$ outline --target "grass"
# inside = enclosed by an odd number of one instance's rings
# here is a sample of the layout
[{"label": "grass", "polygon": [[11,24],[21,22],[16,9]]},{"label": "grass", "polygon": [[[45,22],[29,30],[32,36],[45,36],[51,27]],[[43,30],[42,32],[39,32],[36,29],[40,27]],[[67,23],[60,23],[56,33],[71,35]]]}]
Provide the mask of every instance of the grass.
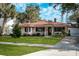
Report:
[{"label": "grass", "polygon": [[18,38],[13,38],[9,36],[0,36],[0,42],[14,42],[25,43],[29,43],[42,44],[54,44],[58,43],[61,39],[61,37],[59,36],[48,37],[40,36],[26,36]]},{"label": "grass", "polygon": [[[48,37],[40,36],[26,36],[18,38],[13,38],[9,36],[0,36],[0,42],[16,42],[25,43],[29,43],[42,44],[54,44],[58,43],[61,39],[61,37],[59,36]],[[36,47],[32,46],[34,47],[30,46],[22,46],[10,45],[0,44],[0,55],[13,56],[18,56],[27,54],[31,53],[42,50],[46,49],[48,48],[42,47]]]},{"label": "grass", "polygon": [[48,48],[40,47],[36,47],[24,46],[20,46],[10,45],[6,45],[0,44],[0,55],[11,56],[19,56],[24,55],[30,53],[31,53],[42,50],[46,49]]}]

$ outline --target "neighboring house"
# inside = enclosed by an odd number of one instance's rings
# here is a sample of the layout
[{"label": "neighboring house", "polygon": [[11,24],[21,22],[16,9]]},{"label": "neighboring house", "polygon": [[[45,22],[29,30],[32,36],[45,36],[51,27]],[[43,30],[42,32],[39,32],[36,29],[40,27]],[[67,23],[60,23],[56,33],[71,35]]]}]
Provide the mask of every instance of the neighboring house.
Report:
[{"label": "neighboring house", "polygon": [[74,21],[75,22],[71,22],[70,25],[70,26],[72,26],[67,29],[70,30],[70,35],[73,36],[79,36],[79,28],[78,23]]},{"label": "neighboring house", "polygon": [[9,35],[13,33],[12,29],[13,31],[13,27],[16,22],[16,18],[12,18],[14,19],[10,19],[10,20],[6,22],[5,27],[4,33],[5,35]]},{"label": "neighboring house", "polygon": [[31,22],[27,23],[22,23],[20,24],[21,28],[22,35],[45,35],[43,36],[54,35],[56,33],[61,33],[63,29],[65,32],[68,32],[68,25],[66,23],[56,22],[52,22],[41,20],[39,21],[38,21],[34,23],[29,23]]},{"label": "neighboring house", "polygon": [[[12,27],[13,29],[12,25],[13,25],[15,20],[17,19],[13,18],[15,19],[7,18],[7,22],[5,23],[3,33],[1,34],[6,35],[10,35],[12,32]],[[1,26],[2,28],[4,18],[0,18],[0,34],[1,32]]]}]

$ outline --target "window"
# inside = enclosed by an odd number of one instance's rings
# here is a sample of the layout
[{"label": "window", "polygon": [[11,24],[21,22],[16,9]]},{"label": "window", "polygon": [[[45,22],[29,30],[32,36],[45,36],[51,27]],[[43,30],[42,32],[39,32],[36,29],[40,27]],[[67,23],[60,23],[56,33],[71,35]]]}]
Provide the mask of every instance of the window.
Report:
[{"label": "window", "polygon": [[26,26],[25,28],[25,32],[28,32],[28,28]]},{"label": "window", "polygon": [[29,32],[31,32],[31,28],[29,26]]},{"label": "window", "polygon": [[56,27],[55,26],[54,31],[60,31],[64,30],[64,27]]},{"label": "window", "polygon": [[25,27],[25,32],[31,32],[31,28],[29,27],[30,28]]},{"label": "window", "polygon": [[44,28],[42,27],[37,27],[36,30],[36,32],[43,32],[44,30]]}]

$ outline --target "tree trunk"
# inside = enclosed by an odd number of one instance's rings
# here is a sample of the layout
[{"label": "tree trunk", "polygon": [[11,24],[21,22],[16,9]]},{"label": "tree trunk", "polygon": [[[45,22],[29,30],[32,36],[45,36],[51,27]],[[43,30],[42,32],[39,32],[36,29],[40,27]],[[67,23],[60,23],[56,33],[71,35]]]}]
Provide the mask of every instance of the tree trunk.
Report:
[{"label": "tree trunk", "polygon": [[69,20],[68,17],[68,11],[66,14],[66,22],[67,24]]},{"label": "tree trunk", "polygon": [[63,22],[63,15],[61,15],[61,22]]},{"label": "tree trunk", "polygon": [[7,21],[7,18],[5,13],[4,18],[1,31],[1,35],[5,34],[4,33],[4,29],[6,28],[4,28]]}]

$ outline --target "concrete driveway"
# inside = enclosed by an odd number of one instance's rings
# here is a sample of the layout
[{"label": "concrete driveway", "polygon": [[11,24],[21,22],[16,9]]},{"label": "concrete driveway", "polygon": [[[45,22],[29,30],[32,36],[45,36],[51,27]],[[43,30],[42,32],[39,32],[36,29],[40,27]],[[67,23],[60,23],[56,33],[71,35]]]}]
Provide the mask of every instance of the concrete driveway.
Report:
[{"label": "concrete driveway", "polygon": [[78,42],[79,37],[66,37],[64,38],[63,38],[61,42],[60,42],[53,46],[55,47],[52,48],[57,49],[71,50],[77,50],[75,49],[79,50],[79,47],[76,45],[78,45],[77,40]]}]

